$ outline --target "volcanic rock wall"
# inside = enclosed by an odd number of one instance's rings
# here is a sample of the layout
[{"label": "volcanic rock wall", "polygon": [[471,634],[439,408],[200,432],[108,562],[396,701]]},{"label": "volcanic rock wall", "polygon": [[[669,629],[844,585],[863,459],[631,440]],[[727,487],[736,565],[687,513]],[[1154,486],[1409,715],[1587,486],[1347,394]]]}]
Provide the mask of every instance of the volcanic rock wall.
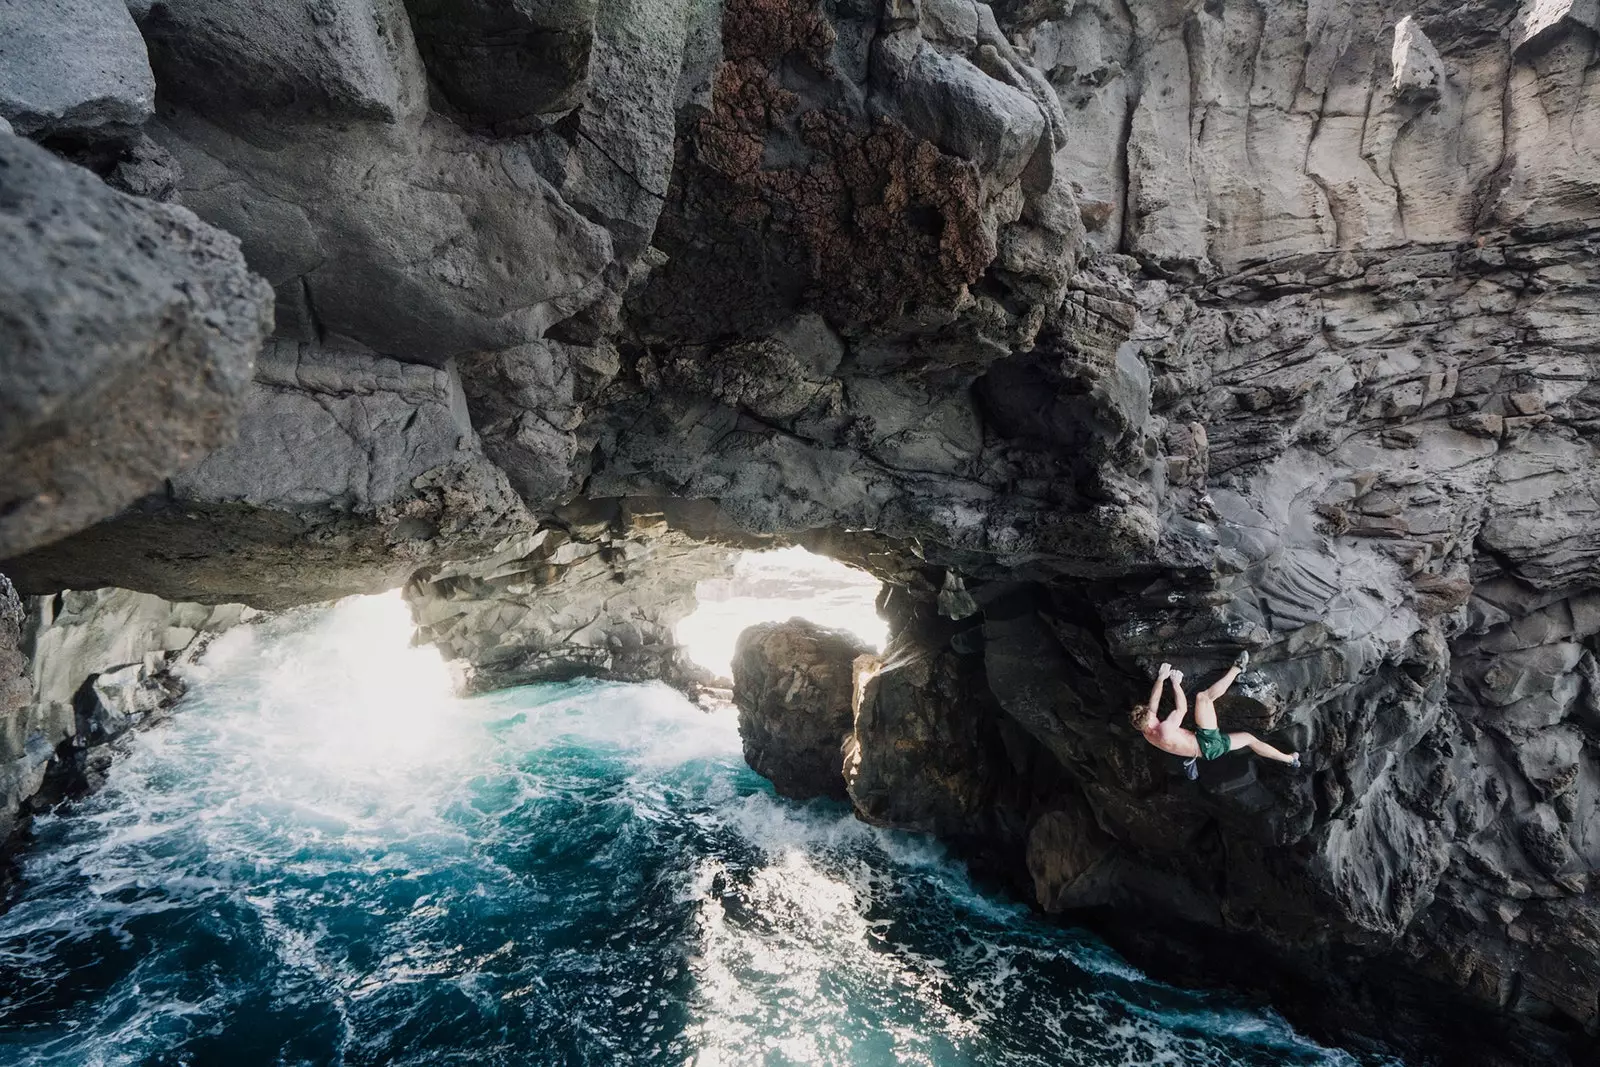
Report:
[{"label": "volcanic rock wall", "polygon": [[0,358],[5,384],[0,404],[0,557],[46,544],[109,515],[159,485],[161,478],[226,440],[259,347],[271,326],[268,286],[246,270],[235,239],[201,222],[189,210],[116,193],[86,170],[64,163],[26,140],[0,132]]},{"label": "volcanic rock wall", "polygon": [[[126,8],[116,0],[18,1],[2,16],[74,61],[46,65],[0,32],[0,116],[81,168],[0,132],[0,466],[0,558],[24,594],[121,584],[173,598],[277,606],[410,582],[424,630],[493,684],[572,671],[670,673],[670,627],[698,574],[730,547],[801,542],[874,572],[894,634],[879,670],[858,689],[848,782],[863,816],[967,841],[1053,909],[1088,906],[1227,941],[1208,963],[1268,975],[1295,1016],[1491,1062],[1582,1059],[1600,1028],[1600,805],[1595,340],[1600,314],[1600,16],[1574,0],[1024,0],[560,0],[340,0],[303,7],[230,0],[159,0]],[[1204,679],[1243,647],[1254,657],[1221,716],[1308,756],[1300,776],[1236,756],[1188,784],[1124,722],[1163,658]]]},{"label": "volcanic rock wall", "polygon": [[[186,691],[176,671],[204,650],[212,638],[258,614],[245,606],[170,603],[155,596],[119,589],[65,593],[22,604],[6,584],[0,583],[0,720],[0,844],[9,844],[31,813],[96,786],[111,758],[105,746],[129,731],[158,717]],[[9,879],[0,869],[0,886]]]}]

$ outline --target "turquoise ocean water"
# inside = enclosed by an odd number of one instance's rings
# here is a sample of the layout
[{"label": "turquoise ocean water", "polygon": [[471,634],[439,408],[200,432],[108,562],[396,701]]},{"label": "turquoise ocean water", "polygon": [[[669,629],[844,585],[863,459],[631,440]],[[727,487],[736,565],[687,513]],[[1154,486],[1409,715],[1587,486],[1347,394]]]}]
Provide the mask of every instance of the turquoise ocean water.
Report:
[{"label": "turquoise ocean water", "polygon": [[100,793],[38,823],[20,900],[0,920],[0,1065],[521,1065],[528,1064],[865,1065],[1355,1065],[1357,1059],[1301,1038],[1277,1016],[1225,995],[1180,991],[1147,979],[1089,935],[1047,923],[1015,903],[978,888],[936,843],[859,824],[842,806],[783,802],[743,764],[732,713],[705,713],[666,688],[587,683],[533,687],[457,700],[434,653],[406,648],[404,611],[393,597],[354,600],[227,634],[214,645],[174,720],[137,736]]}]

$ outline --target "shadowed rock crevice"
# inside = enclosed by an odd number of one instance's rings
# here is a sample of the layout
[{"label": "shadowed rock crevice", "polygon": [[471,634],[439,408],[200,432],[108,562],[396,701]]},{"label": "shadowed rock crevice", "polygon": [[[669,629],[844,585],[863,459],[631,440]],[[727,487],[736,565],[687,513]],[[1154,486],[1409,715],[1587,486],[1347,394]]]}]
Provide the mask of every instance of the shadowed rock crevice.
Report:
[{"label": "shadowed rock crevice", "polygon": [[453,105],[476,120],[498,126],[566,112],[581,101],[593,48],[596,3],[518,3],[513,0],[412,0],[407,4],[422,59],[430,75]]}]

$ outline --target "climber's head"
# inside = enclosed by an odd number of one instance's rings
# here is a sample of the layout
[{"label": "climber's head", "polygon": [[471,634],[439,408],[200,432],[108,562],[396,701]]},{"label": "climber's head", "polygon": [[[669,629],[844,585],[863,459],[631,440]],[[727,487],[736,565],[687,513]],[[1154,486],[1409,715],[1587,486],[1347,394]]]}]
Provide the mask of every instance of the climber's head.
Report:
[{"label": "climber's head", "polygon": [[1157,714],[1149,708],[1148,703],[1141,702],[1132,706],[1129,716],[1129,721],[1136,731],[1143,732],[1155,726],[1157,722]]}]

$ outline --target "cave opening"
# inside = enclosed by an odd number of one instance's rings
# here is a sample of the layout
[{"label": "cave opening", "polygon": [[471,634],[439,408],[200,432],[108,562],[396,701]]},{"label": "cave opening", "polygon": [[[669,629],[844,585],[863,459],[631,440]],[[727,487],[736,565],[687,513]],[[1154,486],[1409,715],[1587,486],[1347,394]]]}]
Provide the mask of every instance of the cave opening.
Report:
[{"label": "cave opening", "polygon": [[702,579],[695,586],[696,609],[676,624],[674,638],[693,662],[726,682],[732,679],[735,646],[742,631],[756,624],[800,618],[827,628],[847,631],[879,652],[886,646],[888,627],[875,608],[881,583],[866,572],[799,547],[738,552],[727,575]]}]

